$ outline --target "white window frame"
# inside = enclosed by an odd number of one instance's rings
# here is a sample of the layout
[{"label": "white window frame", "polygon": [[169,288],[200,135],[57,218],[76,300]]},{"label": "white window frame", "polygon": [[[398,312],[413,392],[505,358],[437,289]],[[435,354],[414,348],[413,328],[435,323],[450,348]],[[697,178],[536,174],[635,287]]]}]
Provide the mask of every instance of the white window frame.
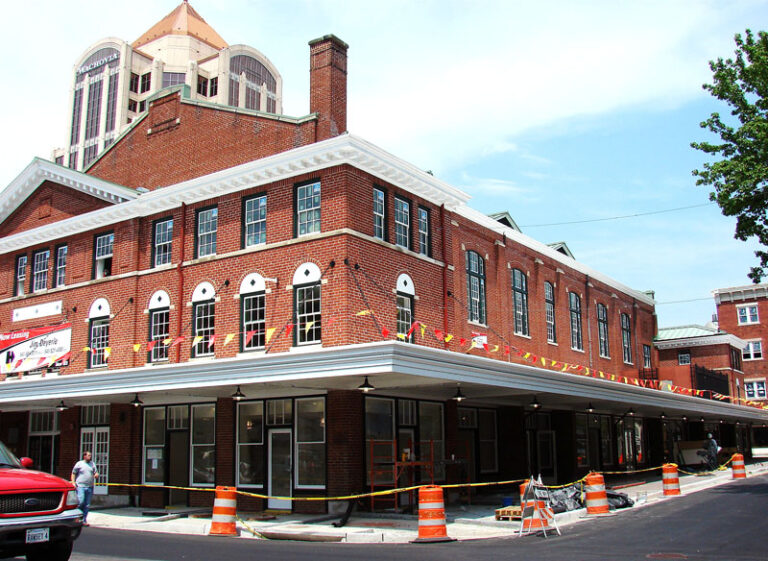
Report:
[{"label": "white window frame", "polygon": [[626,364],[633,364],[632,342],[632,333],[631,318],[629,314],[621,312],[620,319],[622,338],[623,362]]},{"label": "white window frame", "polygon": [[678,366],[686,366],[691,365],[692,360],[691,359],[691,354],[690,350],[679,350],[678,353]]},{"label": "white window frame", "polygon": [[15,261],[15,280],[16,284],[15,289],[15,296],[21,296],[25,294],[26,272],[28,259],[27,255],[19,255]]},{"label": "white window frame", "polygon": [[411,214],[410,209],[411,205],[411,201],[395,195],[394,202],[395,244],[406,249],[411,249],[410,228]]},{"label": "white window frame", "polygon": [[156,221],[153,230],[153,268],[172,263],[173,218],[167,218]]},{"label": "white window frame", "polygon": [[386,196],[385,191],[377,187],[373,187],[373,234],[376,239],[386,240]]},{"label": "white window frame", "polygon": [[65,244],[57,247],[56,249],[55,272],[54,287],[63,287],[66,283],[66,268],[68,252],[68,245]]},{"label": "white window frame", "polygon": [[[327,484],[317,485],[302,484],[299,479],[300,470],[299,463],[301,461],[300,450],[300,445],[305,444],[322,444],[324,448],[327,438],[326,424],[322,423],[323,439],[318,441],[300,441],[299,428],[299,419],[301,412],[299,404],[306,401],[314,401],[319,400],[323,405],[323,419],[326,415],[327,405],[323,396],[296,398],[293,406],[294,434],[294,455],[296,467],[294,470],[294,485],[296,489],[325,489]],[[323,468],[326,472],[325,479],[327,482],[327,452],[324,458],[324,464]]]},{"label": "white window frame", "polygon": [[511,278],[513,302],[513,318],[514,334],[529,337],[530,333],[528,305],[527,275],[521,270],[516,268],[511,270]]},{"label": "white window frame", "polygon": [[747,345],[742,351],[742,361],[750,361],[763,360],[762,341],[761,339],[757,339],[753,340],[746,340]]},{"label": "white window frame", "polygon": [[89,345],[90,350],[88,364],[88,368],[101,368],[108,367],[108,358],[105,349],[109,347],[110,317],[101,317],[99,318],[91,318],[89,321]]},{"label": "white window frame", "polygon": [[752,400],[766,400],[766,382],[765,377],[761,379],[749,379],[744,381],[745,398]]},{"label": "white window frame", "polygon": [[217,254],[217,250],[218,211],[218,207],[211,207],[198,210],[196,217],[196,258],[200,258]]},{"label": "white window frame", "polygon": [[267,194],[262,194],[249,197],[244,201],[243,208],[243,243],[244,247],[251,247],[266,244],[267,212]]},{"label": "white window frame", "polygon": [[[486,294],[485,285],[485,265],[483,257],[477,252],[472,250],[467,250],[465,258],[466,262],[468,309],[468,321],[485,325],[487,320]],[[476,271],[473,267],[473,255],[476,256]]]},{"label": "white window frame", "polygon": [[430,242],[431,238],[430,231],[430,215],[429,210],[423,207],[417,207],[418,225],[418,232],[419,246],[418,250],[421,255],[430,256],[431,254]]},{"label": "white window frame", "polygon": [[607,307],[603,303],[598,303],[596,307],[598,329],[599,351],[599,356],[602,358],[610,359],[610,341],[609,336],[608,313]]},{"label": "white window frame", "polygon": [[[161,481],[147,481],[146,476],[147,453],[149,449],[160,449],[162,452],[161,456],[164,466],[167,460],[165,451],[167,432],[167,411],[165,406],[157,407],[144,407],[142,413],[142,466],[141,470],[142,480],[142,484],[150,486],[161,486],[165,485],[165,478]],[[157,410],[162,411],[163,437],[163,442],[160,444],[147,444],[146,439],[147,431],[146,427],[147,423],[147,416],[150,411],[155,411]]]},{"label": "white window frame", "polygon": [[[111,276],[113,275],[112,266],[114,246],[114,232],[101,234],[96,236],[94,244],[94,278],[99,279]],[[107,265],[109,262],[109,271],[107,271]]]},{"label": "white window frame", "polygon": [[[759,311],[757,303],[752,303],[748,304],[736,305],[737,315],[737,319],[738,325],[751,325],[759,323]],[[753,308],[754,310],[754,314],[750,313]],[[744,312],[744,316],[742,319],[742,312]]]},{"label": "white window frame", "polygon": [[576,292],[569,292],[568,295],[569,309],[571,329],[571,347],[573,350],[582,351],[584,350],[583,343],[583,330],[581,304],[581,298]]},{"label": "white window frame", "polygon": [[555,302],[555,292],[554,285],[546,280],[544,285],[545,291],[545,318],[547,330],[547,342],[553,344],[557,344],[556,329]]},{"label": "white window frame", "polygon": [[46,290],[48,287],[48,276],[50,257],[50,250],[48,249],[33,252],[32,288],[32,293]]},{"label": "white window frame", "polygon": [[314,182],[296,186],[296,238],[321,232],[321,212],[322,204],[321,181]]}]

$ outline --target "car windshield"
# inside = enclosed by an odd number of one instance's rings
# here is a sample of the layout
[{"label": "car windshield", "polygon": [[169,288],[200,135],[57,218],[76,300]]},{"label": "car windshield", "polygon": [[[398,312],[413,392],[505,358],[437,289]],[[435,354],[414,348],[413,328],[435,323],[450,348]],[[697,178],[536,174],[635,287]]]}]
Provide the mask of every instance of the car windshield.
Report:
[{"label": "car windshield", "polygon": [[22,467],[19,461],[13,453],[0,441],[0,466],[4,465],[8,466],[17,467]]}]

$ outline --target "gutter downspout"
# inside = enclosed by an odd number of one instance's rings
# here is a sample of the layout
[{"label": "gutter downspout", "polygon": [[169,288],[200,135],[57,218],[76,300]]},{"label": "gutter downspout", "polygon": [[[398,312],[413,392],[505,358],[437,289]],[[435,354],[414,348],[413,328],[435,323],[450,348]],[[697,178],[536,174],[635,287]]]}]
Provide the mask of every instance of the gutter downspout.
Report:
[{"label": "gutter downspout", "polygon": [[[181,207],[181,227],[179,236],[181,241],[181,250],[179,262],[177,266],[178,278],[178,294],[179,308],[177,315],[177,337],[181,334],[182,328],[182,318],[184,310],[183,300],[184,278],[183,264],[185,257],[185,228],[187,212],[187,207],[186,203],[182,202]],[[176,363],[180,362],[181,345],[177,345],[176,356]]]},{"label": "gutter downspout", "polygon": [[448,333],[448,313],[447,308],[448,304],[447,287],[447,270],[449,265],[446,253],[446,231],[445,208],[445,204],[440,206],[441,226],[441,241],[442,245],[441,250],[441,255],[443,262],[442,280],[443,284],[442,288],[443,306],[443,345],[446,350],[448,347],[448,343],[444,340]]},{"label": "gutter downspout", "polygon": [[585,290],[585,317],[587,325],[588,351],[589,367],[594,369],[593,358],[593,344],[591,332],[591,324],[589,319],[591,306],[590,295],[590,279],[589,275],[586,275]]}]

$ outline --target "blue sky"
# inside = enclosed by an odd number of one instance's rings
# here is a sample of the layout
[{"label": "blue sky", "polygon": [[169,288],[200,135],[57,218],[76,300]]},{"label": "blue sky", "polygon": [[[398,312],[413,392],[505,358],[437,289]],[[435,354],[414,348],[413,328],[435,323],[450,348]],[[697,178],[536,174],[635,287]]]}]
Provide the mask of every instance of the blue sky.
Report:
[{"label": "blue sky", "polygon": [[[277,66],[284,80],[284,112],[297,117],[308,113],[308,40],[333,32],[349,44],[349,130],[472,194],[471,205],[484,212],[509,211],[525,233],[544,242],[565,241],[579,260],[633,288],[656,291],[660,327],[707,322],[714,311],[711,289],[750,284],[747,275],[757,245],[733,240],[734,220],[723,216],[690,174],[705,159],[688,144],[708,137],[698,124],[713,111],[726,111],[700,88],[710,77],[707,61],[732,54],[737,31],[768,29],[768,3],[752,1],[541,2],[447,1],[328,1],[192,0],[191,4],[229,44],[246,43],[262,51]],[[177,6],[177,1],[88,2],[39,0],[4,7],[9,25],[0,39],[5,86],[0,91],[0,117],[5,133],[0,141],[0,187],[7,185],[36,156],[49,157],[52,148],[65,145],[73,64],[90,45],[111,35],[131,42]],[[624,219],[564,224],[680,208],[694,208]]]}]

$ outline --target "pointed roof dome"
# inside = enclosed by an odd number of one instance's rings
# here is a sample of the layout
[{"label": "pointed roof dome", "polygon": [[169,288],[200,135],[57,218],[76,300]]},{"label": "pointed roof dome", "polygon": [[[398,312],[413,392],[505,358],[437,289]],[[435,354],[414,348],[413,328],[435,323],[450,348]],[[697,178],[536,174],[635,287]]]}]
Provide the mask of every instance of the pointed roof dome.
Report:
[{"label": "pointed roof dome", "polygon": [[187,35],[195,38],[219,50],[228,47],[226,41],[211,27],[205,21],[186,0],[184,0],[181,4],[146,32],[131,45],[136,49],[161,37],[169,35]]}]

